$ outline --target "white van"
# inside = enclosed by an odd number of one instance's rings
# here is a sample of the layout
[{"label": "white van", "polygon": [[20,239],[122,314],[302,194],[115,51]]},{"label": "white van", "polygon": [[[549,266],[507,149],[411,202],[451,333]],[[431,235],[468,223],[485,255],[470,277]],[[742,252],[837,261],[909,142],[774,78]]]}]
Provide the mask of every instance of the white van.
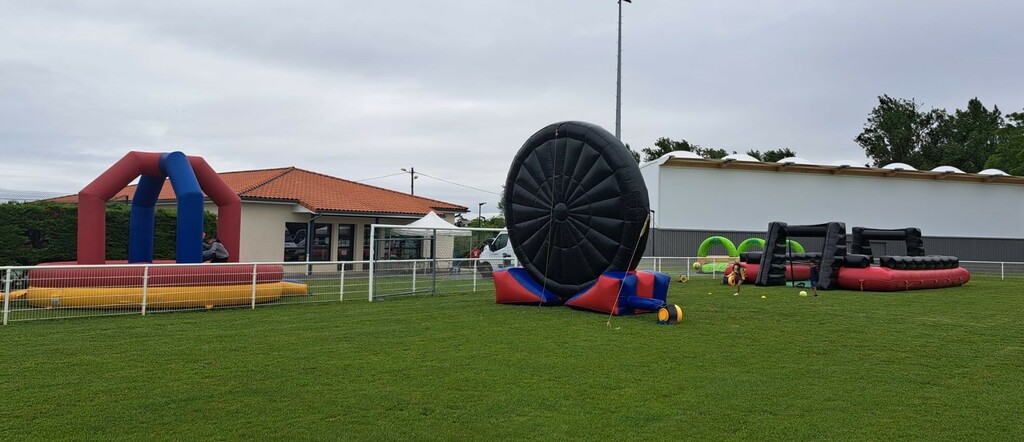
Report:
[{"label": "white van", "polygon": [[483,250],[481,250],[480,260],[481,273],[485,276],[490,276],[493,271],[514,265],[515,257],[509,239],[507,230],[502,230],[493,238],[485,241]]}]

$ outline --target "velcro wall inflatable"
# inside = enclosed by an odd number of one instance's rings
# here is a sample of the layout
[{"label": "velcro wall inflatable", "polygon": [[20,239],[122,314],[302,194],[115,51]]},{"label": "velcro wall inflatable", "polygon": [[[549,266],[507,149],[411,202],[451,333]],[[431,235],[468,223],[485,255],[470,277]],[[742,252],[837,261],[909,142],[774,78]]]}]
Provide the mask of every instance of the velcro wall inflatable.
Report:
[{"label": "velcro wall inflatable", "polygon": [[637,163],[629,151],[617,138],[598,126],[582,122],[568,121],[549,125],[531,136],[515,155],[507,177],[505,189],[505,214],[510,243],[522,267],[494,273],[497,303],[560,305],[615,314],[629,314],[657,310],[665,306],[669,275],[635,271],[647,242],[650,213],[647,189]]}]

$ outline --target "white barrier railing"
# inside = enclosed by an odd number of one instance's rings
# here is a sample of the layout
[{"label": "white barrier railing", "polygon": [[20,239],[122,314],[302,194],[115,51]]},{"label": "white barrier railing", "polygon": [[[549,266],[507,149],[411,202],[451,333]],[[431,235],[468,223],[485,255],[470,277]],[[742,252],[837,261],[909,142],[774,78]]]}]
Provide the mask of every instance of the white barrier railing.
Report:
[{"label": "white barrier railing", "polygon": [[[168,264],[8,267],[0,267],[3,274],[2,325],[17,321],[117,315],[145,315],[173,311],[266,306],[300,303],[342,302],[355,299],[373,300],[396,296],[451,293],[494,293],[494,286],[481,259],[421,259],[377,261],[371,268],[369,261],[190,264]],[[722,273],[714,263],[727,263],[727,259],[684,257],[648,257],[640,260],[639,269],[660,271],[675,276],[720,278]],[[1003,279],[1024,277],[1024,263],[961,261],[961,265],[976,275]],[[282,270],[269,279],[265,274],[265,265],[277,265]],[[211,284],[210,273],[215,273],[230,283]]]}]

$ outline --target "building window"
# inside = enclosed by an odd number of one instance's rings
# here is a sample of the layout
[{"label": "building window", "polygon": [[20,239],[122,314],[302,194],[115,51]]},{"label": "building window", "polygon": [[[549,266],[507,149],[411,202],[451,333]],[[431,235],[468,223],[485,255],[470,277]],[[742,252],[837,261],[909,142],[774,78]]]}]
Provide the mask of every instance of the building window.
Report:
[{"label": "building window", "polygon": [[337,247],[337,261],[352,261],[354,253],[354,235],[355,225],[351,224],[338,224]]},{"label": "building window", "polygon": [[332,225],[316,223],[314,227],[315,234],[310,239],[307,233],[308,223],[285,223],[284,261],[306,261],[307,242],[312,240],[312,254],[308,261],[331,261],[331,237]]},{"label": "building window", "polygon": [[411,259],[418,259],[422,258],[422,250],[423,238],[419,237],[412,237],[398,236],[381,241],[381,252],[380,259],[400,259],[404,260]]},{"label": "building window", "polygon": [[[376,249],[374,257],[377,260],[418,259],[422,258],[424,238],[417,236],[395,236],[387,238],[380,238],[381,230],[377,229],[378,237],[376,240]],[[370,261],[370,246],[371,240],[370,235],[371,225],[364,225],[364,238],[363,261]]]}]

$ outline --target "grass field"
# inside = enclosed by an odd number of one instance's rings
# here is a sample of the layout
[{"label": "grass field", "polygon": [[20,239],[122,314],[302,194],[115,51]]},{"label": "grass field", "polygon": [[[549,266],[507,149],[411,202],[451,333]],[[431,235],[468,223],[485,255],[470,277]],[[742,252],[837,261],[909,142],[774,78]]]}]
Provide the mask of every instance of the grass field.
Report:
[{"label": "grass field", "polygon": [[669,299],[685,308],[685,323],[659,327],[651,315],[617,318],[567,309],[494,305],[491,295],[458,295],[404,298],[372,303],[353,302],[22,323],[0,328],[0,439],[418,439],[892,439],[1007,440],[1024,435],[1024,334],[1022,281],[978,278],[963,288],[901,293],[825,292],[820,299],[798,297],[795,289],[746,287],[741,297],[708,279],[672,285]]}]

